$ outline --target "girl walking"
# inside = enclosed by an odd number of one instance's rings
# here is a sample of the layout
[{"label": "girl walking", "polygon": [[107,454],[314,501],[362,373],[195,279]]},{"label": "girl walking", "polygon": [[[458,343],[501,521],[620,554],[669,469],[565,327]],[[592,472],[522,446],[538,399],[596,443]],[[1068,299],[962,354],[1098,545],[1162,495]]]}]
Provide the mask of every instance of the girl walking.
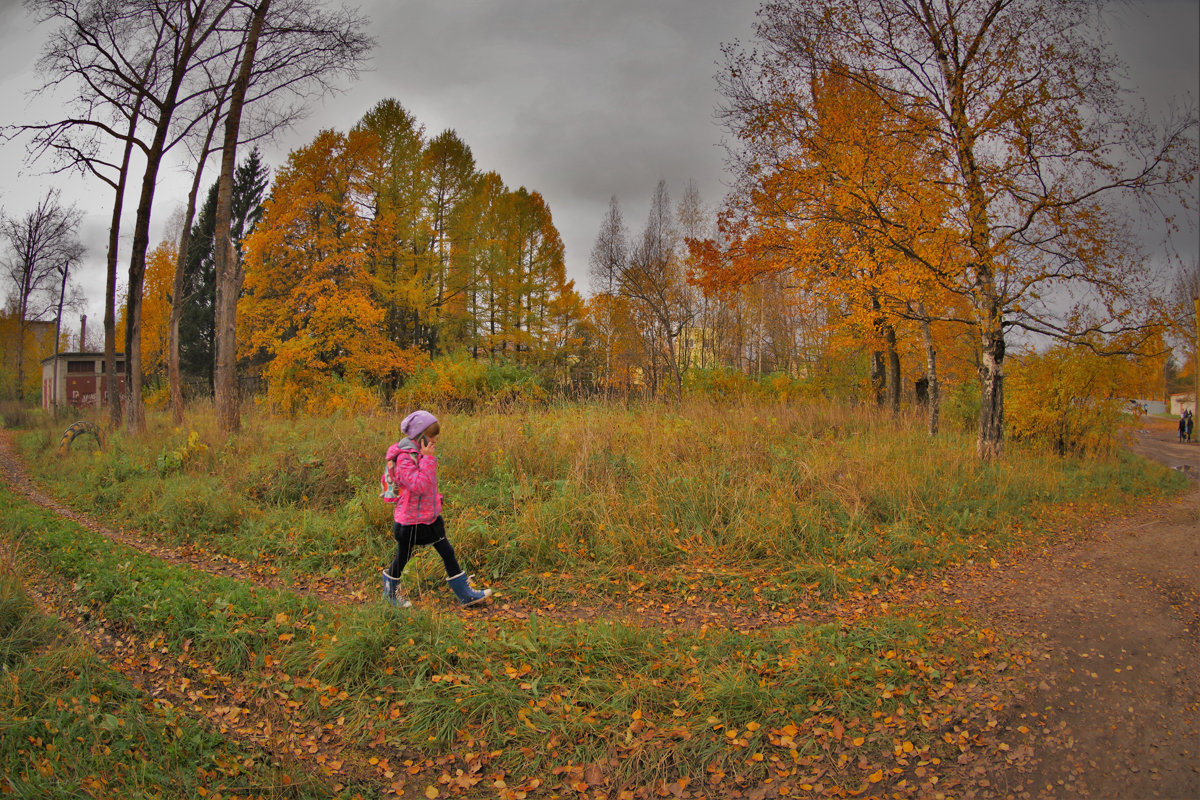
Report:
[{"label": "girl walking", "polygon": [[493,593],[491,589],[477,590],[471,587],[469,579],[458,563],[454,550],[446,535],[442,513],[442,496],[437,489],[436,441],[441,432],[439,422],[430,412],[419,410],[407,416],[401,423],[402,439],[389,447],[386,457],[387,464],[385,476],[400,492],[394,511],[393,537],[398,545],[390,568],[383,570],[383,598],[395,607],[407,608],[413,605],[399,591],[400,577],[416,546],[432,546],[442,559],[449,584],[461,605],[468,606],[484,601]]}]

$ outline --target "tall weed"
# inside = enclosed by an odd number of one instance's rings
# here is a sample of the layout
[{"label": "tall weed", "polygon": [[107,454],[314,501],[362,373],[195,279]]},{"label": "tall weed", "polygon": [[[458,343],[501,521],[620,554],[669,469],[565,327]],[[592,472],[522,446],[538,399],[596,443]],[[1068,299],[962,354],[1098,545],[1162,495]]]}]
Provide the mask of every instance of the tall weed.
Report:
[{"label": "tall weed", "polygon": [[[492,580],[537,583],[544,572],[582,574],[600,581],[632,569],[666,575],[678,570],[718,567],[746,575],[781,566],[825,592],[839,593],[856,581],[887,582],[911,571],[935,567],[1034,530],[1059,504],[1093,500],[1107,502],[1176,485],[1179,477],[1133,457],[1058,457],[1013,444],[1001,461],[983,464],[975,455],[973,431],[951,431],[930,439],[920,421],[825,403],[722,402],[694,398],[677,408],[596,404],[464,414],[435,409],[442,421],[438,466],[448,531],[466,568]],[[285,419],[259,413],[250,417],[241,435],[227,439],[218,434],[210,417],[199,415],[183,430],[156,421],[143,437],[113,434],[106,450],[74,459],[64,472],[46,437],[24,436],[28,462],[40,467],[42,479],[110,516],[178,540],[201,541],[237,557],[266,559],[287,573],[350,575],[373,581],[390,548],[390,507],[376,498],[383,455],[405,413]]]}]

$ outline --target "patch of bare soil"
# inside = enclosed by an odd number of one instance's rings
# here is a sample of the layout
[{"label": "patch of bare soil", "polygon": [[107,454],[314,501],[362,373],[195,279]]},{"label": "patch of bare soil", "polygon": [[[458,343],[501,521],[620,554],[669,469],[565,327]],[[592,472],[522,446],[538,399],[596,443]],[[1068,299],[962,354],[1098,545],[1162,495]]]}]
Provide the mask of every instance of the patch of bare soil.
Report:
[{"label": "patch of bare soil", "polygon": [[[1007,761],[976,771],[969,794],[980,797],[1055,798],[1110,798],[1118,800],[1149,798],[1200,798],[1200,530],[1200,487],[1179,498],[1150,504],[1125,517],[1097,527],[1078,539],[1024,557],[963,584],[959,595],[968,608],[1006,632],[1031,638],[1035,645],[1034,689],[1014,707],[999,735]],[[1200,444],[1178,444],[1175,430],[1160,422],[1146,425],[1131,446],[1136,452],[1200,477]]]}]

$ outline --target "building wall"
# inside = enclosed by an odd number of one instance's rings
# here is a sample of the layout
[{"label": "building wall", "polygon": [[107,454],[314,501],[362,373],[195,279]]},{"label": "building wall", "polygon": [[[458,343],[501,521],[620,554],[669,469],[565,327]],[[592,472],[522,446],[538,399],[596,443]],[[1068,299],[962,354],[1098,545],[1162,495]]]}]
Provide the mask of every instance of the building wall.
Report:
[{"label": "building wall", "polygon": [[1194,414],[1197,413],[1195,393],[1181,393],[1170,396],[1170,414],[1177,416],[1182,415],[1184,411],[1189,410]]},{"label": "building wall", "polygon": [[[87,407],[99,407],[108,403],[108,391],[109,383],[104,372],[103,354],[93,353],[66,353],[58,355],[57,381],[58,389],[55,394],[55,359],[51,357],[42,361],[42,404],[44,409],[50,410],[57,399],[58,406]],[[117,363],[118,375],[117,385],[119,389],[124,389],[123,354],[119,354]]]}]

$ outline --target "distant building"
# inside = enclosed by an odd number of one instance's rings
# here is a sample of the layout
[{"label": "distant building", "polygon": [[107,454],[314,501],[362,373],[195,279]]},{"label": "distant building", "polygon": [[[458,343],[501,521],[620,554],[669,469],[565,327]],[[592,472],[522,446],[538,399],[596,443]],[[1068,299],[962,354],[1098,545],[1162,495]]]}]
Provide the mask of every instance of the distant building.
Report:
[{"label": "distant building", "polygon": [[1185,410],[1191,410],[1193,414],[1197,413],[1196,396],[1194,392],[1187,392],[1169,395],[1169,414],[1176,416],[1181,416]]},{"label": "distant building", "polygon": [[[109,385],[105,371],[104,353],[94,352],[68,352],[42,359],[42,407],[50,411],[54,406],[97,407],[108,405]],[[118,391],[124,390],[124,353],[116,353],[116,367],[118,374]]]}]

